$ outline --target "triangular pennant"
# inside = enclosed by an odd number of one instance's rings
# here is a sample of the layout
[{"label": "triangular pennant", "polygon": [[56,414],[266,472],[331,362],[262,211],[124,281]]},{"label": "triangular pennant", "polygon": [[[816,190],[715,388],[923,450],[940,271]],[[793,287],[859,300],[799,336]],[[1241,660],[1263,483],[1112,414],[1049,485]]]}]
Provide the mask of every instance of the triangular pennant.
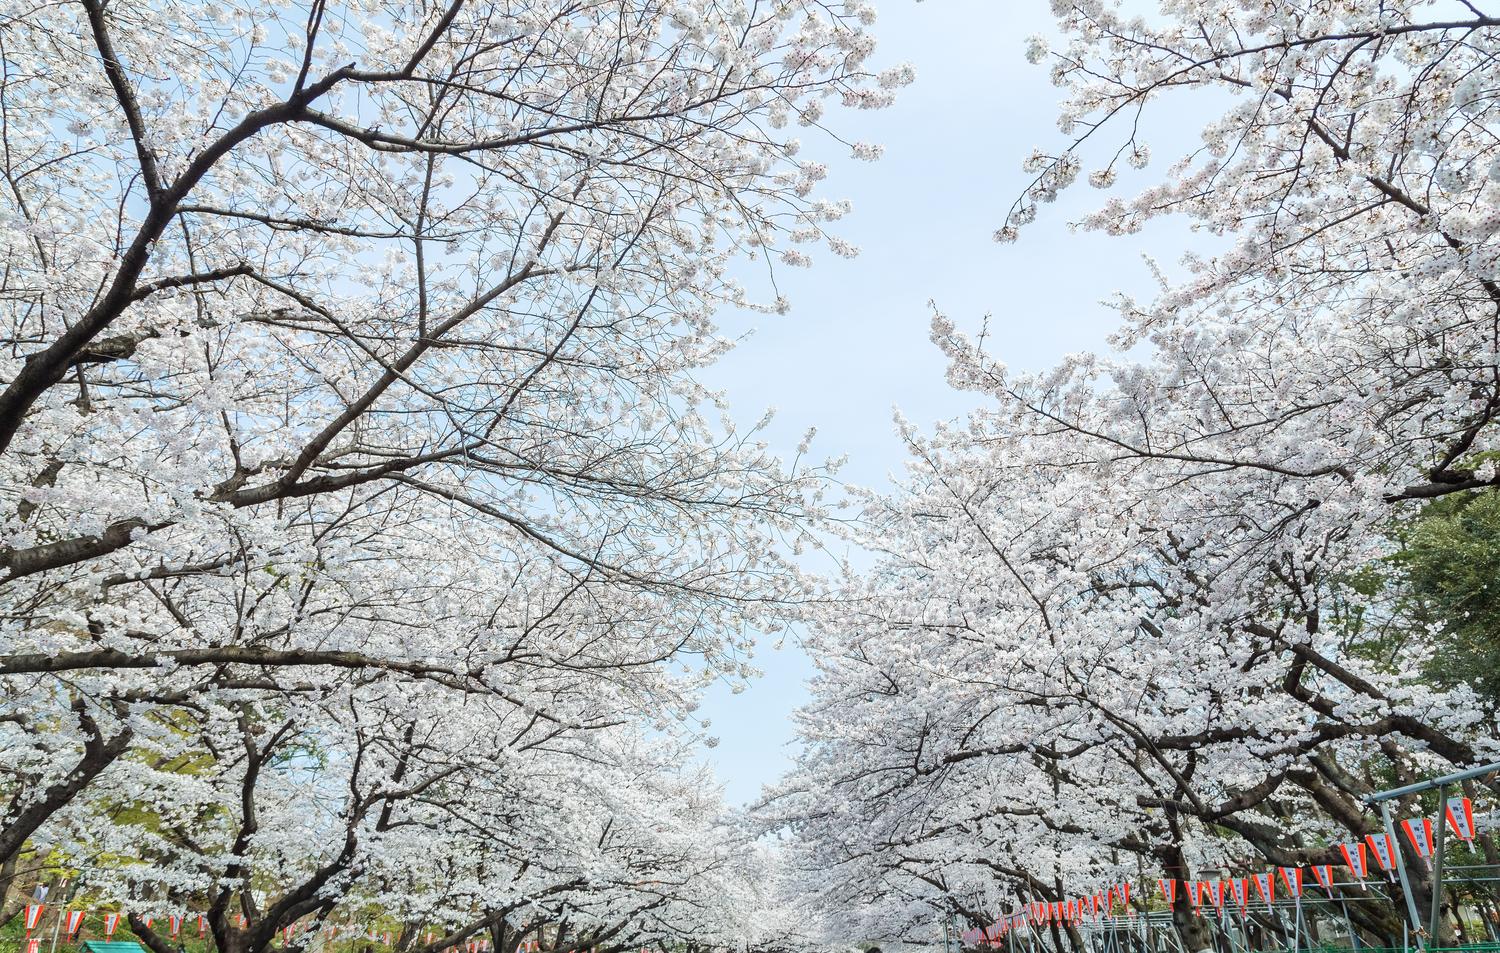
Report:
[{"label": "triangular pennant", "polygon": [[121,914],[117,913],[106,913],[104,918],[105,932],[105,936],[106,940],[110,939],[116,930]]},{"label": "triangular pennant", "polygon": [[1474,840],[1475,834],[1472,806],[1471,800],[1465,797],[1449,798],[1445,810],[1447,819],[1456,836],[1466,842],[1470,843]]},{"label": "triangular pennant", "polygon": [[65,932],[68,942],[74,942],[83,925],[85,912],[80,910],[69,910],[66,915],[65,928]]},{"label": "triangular pennant", "polygon": [[1330,864],[1314,865],[1310,868],[1319,886],[1327,893],[1331,893],[1334,885],[1333,872],[1333,866]]},{"label": "triangular pennant", "polygon": [[1158,880],[1163,900],[1170,909],[1174,908],[1175,904],[1178,883],[1175,879],[1163,878]]},{"label": "triangular pennant", "polygon": [[1394,839],[1390,834],[1366,834],[1366,840],[1369,844],[1380,868],[1394,881],[1398,854]]},{"label": "triangular pennant", "polygon": [[1225,902],[1224,885],[1222,881],[1207,881],[1206,883],[1210,898],[1216,908],[1222,909]]},{"label": "triangular pennant", "polygon": [[1254,875],[1257,891],[1266,905],[1269,913],[1273,902],[1275,879],[1273,873],[1267,872]]},{"label": "triangular pennant", "polygon": [[1301,898],[1303,891],[1303,869],[1295,867],[1279,867],[1282,881],[1291,895],[1295,898]]},{"label": "triangular pennant", "polygon": [[1423,818],[1419,819],[1407,819],[1402,822],[1403,828],[1416,853],[1430,869],[1433,850],[1433,825],[1431,819]]},{"label": "triangular pennant", "polygon": [[25,932],[28,933],[36,929],[40,922],[46,905],[41,903],[27,904],[25,907],[23,924]]},{"label": "triangular pennant", "polygon": [[1345,860],[1346,865],[1359,882],[1363,883],[1367,875],[1367,865],[1365,844],[1359,842],[1340,844],[1340,850]]},{"label": "triangular pennant", "polygon": [[1240,910],[1241,919],[1246,919],[1248,909],[1249,893],[1248,880],[1243,878],[1235,878],[1228,881],[1232,894]]}]

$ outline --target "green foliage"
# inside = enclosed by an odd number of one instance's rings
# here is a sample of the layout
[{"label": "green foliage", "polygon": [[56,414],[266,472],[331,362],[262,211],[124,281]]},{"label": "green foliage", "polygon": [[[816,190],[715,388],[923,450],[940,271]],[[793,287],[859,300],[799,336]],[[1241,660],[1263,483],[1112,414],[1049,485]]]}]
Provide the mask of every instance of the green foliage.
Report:
[{"label": "green foliage", "polygon": [[1407,529],[1404,547],[1394,560],[1402,575],[1410,617],[1429,624],[1433,650],[1425,674],[1439,687],[1469,684],[1493,706],[1500,704],[1500,492],[1486,492],[1478,494],[1457,494],[1429,503]]}]

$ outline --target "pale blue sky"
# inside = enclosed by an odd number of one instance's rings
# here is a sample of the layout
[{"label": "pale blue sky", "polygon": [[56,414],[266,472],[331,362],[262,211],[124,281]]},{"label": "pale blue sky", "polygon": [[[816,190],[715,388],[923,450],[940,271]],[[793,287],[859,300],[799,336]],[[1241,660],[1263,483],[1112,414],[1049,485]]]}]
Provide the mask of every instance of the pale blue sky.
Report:
[{"label": "pale blue sky", "polygon": [[[849,454],[844,481],[884,487],[906,459],[892,424],[893,407],[920,425],[961,414],[975,399],[946,387],[942,358],[928,339],[929,300],[969,331],[991,313],[991,349],[1014,368],[1044,368],[1066,353],[1101,349],[1114,315],[1098,303],[1117,289],[1145,295],[1152,289],[1142,252],[1175,263],[1194,236],[1169,222],[1127,239],[1071,232],[1066,226],[1102,196],[1083,184],[1044,212],[1015,245],[998,245],[990,238],[1027,179],[1019,167],[1034,146],[1060,147],[1054,112],[1060,93],[1023,55],[1026,36],[1052,32],[1048,0],[879,0],[877,66],[909,61],[918,77],[889,111],[857,113],[833,110],[824,119],[845,139],[884,143],[886,156],[876,164],[857,162],[803,134],[806,152],[831,166],[825,195],[852,199],[855,211],[836,230],[863,250],[857,259],[843,260],[824,250],[811,269],[780,268],[776,279],[793,304],[786,317],[721,315],[727,332],[755,327],[755,334],[711,373],[708,382],[728,390],[736,418],[751,423],[769,406],[779,411],[771,433],[780,452],[790,455],[808,425],[817,425],[816,455]],[[789,713],[807,696],[802,683],[813,673],[806,655],[790,644],[778,652],[766,644],[755,657],[766,676],[740,695],[714,690],[702,710],[722,744],[709,753],[733,803],[746,803],[788,766]],[[1195,138],[1200,117],[1168,116],[1176,128],[1146,128],[1146,139],[1161,160]]]}]

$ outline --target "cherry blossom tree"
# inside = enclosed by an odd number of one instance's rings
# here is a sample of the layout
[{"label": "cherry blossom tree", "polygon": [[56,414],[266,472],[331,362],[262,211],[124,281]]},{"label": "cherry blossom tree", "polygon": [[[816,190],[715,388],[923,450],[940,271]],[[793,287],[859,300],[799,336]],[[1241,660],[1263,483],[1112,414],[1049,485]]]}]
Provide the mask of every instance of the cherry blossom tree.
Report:
[{"label": "cherry blossom tree", "polygon": [[[143,914],[152,903],[204,902],[221,951],[262,950],[281,928],[415,890],[385,851],[412,858],[441,830],[422,889],[460,882],[471,908],[401,909],[471,935],[545,921],[633,942],[687,928],[735,841],[706,805],[695,806],[703,851],[641,833],[666,809],[612,802],[602,787],[637,769],[665,786],[662,759],[633,764],[642,730],[683,741],[704,684],[747,677],[750,631],[777,629],[805,598],[807,582],[788,551],[815,542],[829,468],[806,459],[776,460],[755,430],[737,429],[697,373],[727,350],[712,317],[726,303],[782,310],[786,302],[730,277],[809,262],[811,246],[854,252],[828,229],[848,208],[819,191],[826,167],[799,158],[794,126],[822,132],[826,106],[881,108],[911,71],[870,71],[872,10],[863,1],[629,0],[154,4],[89,2],[8,14],[0,62],[0,256],[0,522],[0,901],[36,859],[128,859],[90,883]],[[698,873],[669,891],[639,888],[667,857]],[[516,810],[539,777],[552,778],[558,799]],[[603,765],[614,780],[590,782],[586,765]],[[599,828],[615,812],[631,833]]]},{"label": "cherry blossom tree", "polygon": [[[1231,243],[1221,255],[1191,255],[1152,301],[1120,298],[1115,355],[1077,355],[1042,373],[1016,373],[938,313],[932,337],[950,359],[949,383],[987,397],[982,410],[927,434],[903,424],[913,464],[895,494],[866,496],[860,543],[880,555],[874,571],[847,581],[843,603],[821,614],[814,643],[822,671],[801,724],[807,754],[761,809],[770,824],[794,831],[829,897],[863,897],[875,935],[909,938],[935,912],[984,924],[1028,901],[1077,897],[1116,881],[1333,861],[1336,843],[1376,829],[1361,799],[1381,787],[1496,758],[1494,708],[1466,684],[1430,682],[1432,643],[1393,612],[1395,581],[1380,572],[1424,500],[1494,491],[1497,401],[1495,248],[1500,171],[1492,108],[1499,21],[1476,4],[1166,3],[1146,17],[1102,1],[1054,2],[1063,43],[1030,42],[1064,93],[1061,149],[1039,150],[1027,162],[1035,177],[997,234],[1008,242],[1080,176],[1109,191],[1122,167],[1149,167],[1148,131],[1164,99],[1218,104],[1196,148],[1130,194],[1112,194],[1078,225],[1119,234],[1172,214]],[[1357,913],[1358,926],[1376,936],[1400,936],[1397,907]],[[1192,950],[1208,938],[1181,904],[1177,924]],[[1431,886],[1420,861],[1407,859],[1421,901]],[[1054,932],[1058,950],[1079,939]]]}]

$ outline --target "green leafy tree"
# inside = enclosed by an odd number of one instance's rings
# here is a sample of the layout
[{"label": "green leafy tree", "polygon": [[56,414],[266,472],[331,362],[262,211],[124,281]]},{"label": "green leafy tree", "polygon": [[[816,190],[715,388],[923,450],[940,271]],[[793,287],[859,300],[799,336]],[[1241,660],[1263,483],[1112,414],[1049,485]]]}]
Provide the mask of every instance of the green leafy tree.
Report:
[{"label": "green leafy tree", "polygon": [[1434,650],[1426,669],[1434,682],[1445,687],[1468,683],[1492,706],[1500,705],[1500,492],[1445,497],[1426,506],[1412,525],[1405,546],[1396,559],[1405,578],[1414,616],[1431,623]]}]

